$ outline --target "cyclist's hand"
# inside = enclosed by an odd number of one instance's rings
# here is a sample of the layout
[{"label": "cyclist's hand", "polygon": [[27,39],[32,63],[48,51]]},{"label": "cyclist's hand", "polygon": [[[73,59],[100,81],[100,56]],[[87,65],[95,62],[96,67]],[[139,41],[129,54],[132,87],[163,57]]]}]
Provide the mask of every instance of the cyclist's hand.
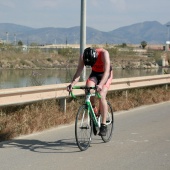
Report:
[{"label": "cyclist's hand", "polygon": [[67,85],[67,91],[70,92],[72,91],[72,86],[71,83],[68,87]]},{"label": "cyclist's hand", "polygon": [[101,85],[97,85],[96,87],[98,92],[100,92],[102,90],[102,86]]}]

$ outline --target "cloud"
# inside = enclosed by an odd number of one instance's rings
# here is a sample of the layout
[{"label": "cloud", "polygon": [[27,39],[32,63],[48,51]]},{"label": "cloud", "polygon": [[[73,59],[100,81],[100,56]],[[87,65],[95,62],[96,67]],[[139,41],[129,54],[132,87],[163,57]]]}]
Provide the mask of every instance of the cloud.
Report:
[{"label": "cloud", "polygon": [[1,8],[2,7],[15,8],[15,3],[12,1],[1,1],[0,4]]},{"label": "cloud", "polygon": [[120,10],[125,10],[126,8],[126,4],[125,0],[107,0],[114,6],[116,6],[114,7]]},{"label": "cloud", "polygon": [[80,0],[74,0],[74,3],[73,0],[31,0],[28,2],[31,2],[31,6],[32,6],[38,9],[48,8],[49,9],[56,9],[60,7],[63,8],[68,8],[66,9],[70,8],[71,9],[76,7],[79,6],[80,2]]},{"label": "cloud", "polygon": [[56,9],[58,6],[59,8],[59,6],[62,2],[62,0],[35,0],[37,1],[32,1],[32,5],[34,8],[41,9],[47,8],[48,9]]},{"label": "cloud", "polygon": [[[125,10],[126,8],[126,4],[125,0],[103,0],[105,1],[101,0],[91,0],[92,5],[96,7],[105,9],[108,10],[106,9],[111,8],[115,10]],[[106,7],[108,8],[103,8]]]}]

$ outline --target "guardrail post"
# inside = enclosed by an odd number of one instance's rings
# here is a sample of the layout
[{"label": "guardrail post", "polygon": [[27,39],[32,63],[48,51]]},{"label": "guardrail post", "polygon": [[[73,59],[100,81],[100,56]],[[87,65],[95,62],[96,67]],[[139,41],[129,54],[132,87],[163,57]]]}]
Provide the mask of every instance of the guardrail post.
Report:
[{"label": "guardrail post", "polygon": [[166,84],[165,87],[166,90],[168,90],[168,84]]},{"label": "guardrail post", "polygon": [[128,98],[128,90],[126,90],[125,93],[126,101]]},{"label": "guardrail post", "polygon": [[65,114],[66,112],[66,98],[62,98],[61,100],[60,98],[60,108]]}]

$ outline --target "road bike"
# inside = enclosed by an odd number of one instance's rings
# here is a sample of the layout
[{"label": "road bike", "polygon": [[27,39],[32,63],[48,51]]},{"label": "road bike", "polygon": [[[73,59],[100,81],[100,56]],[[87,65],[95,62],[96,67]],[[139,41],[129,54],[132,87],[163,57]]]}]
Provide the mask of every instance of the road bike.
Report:
[{"label": "road bike", "polygon": [[[100,116],[96,116],[96,115],[93,110],[92,105],[90,101],[91,96],[96,96],[99,98],[101,98],[100,94],[97,92],[96,91],[96,87],[79,86],[75,86],[71,89],[83,89],[86,91],[85,96],[86,96],[85,103],[80,106],[77,113],[75,123],[75,134],[76,142],[80,150],[83,151],[87,150],[90,145],[92,138],[92,131],[96,136],[99,132],[102,120],[101,114]],[[113,130],[114,120],[113,110],[111,105],[108,100],[107,102],[108,106],[108,111],[106,120],[107,130],[106,136],[101,136],[102,140],[105,142],[109,142],[111,139]],[[71,91],[71,95],[74,99],[75,97],[75,95],[73,93],[73,91]],[[92,94],[91,90],[95,90],[95,94],[94,91]]]}]

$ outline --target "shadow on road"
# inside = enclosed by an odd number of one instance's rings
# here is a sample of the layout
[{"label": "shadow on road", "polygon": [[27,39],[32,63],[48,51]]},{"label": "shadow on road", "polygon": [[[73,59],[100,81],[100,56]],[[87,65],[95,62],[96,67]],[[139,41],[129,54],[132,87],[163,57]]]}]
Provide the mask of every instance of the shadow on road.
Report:
[{"label": "shadow on road", "polygon": [[15,139],[17,140],[13,140],[0,143],[0,148],[17,148],[27,150],[34,152],[43,153],[68,153],[79,152],[79,151],[75,142],[75,139],[64,139],[52,142],[43,141],[37,140],[19,139]]}]

